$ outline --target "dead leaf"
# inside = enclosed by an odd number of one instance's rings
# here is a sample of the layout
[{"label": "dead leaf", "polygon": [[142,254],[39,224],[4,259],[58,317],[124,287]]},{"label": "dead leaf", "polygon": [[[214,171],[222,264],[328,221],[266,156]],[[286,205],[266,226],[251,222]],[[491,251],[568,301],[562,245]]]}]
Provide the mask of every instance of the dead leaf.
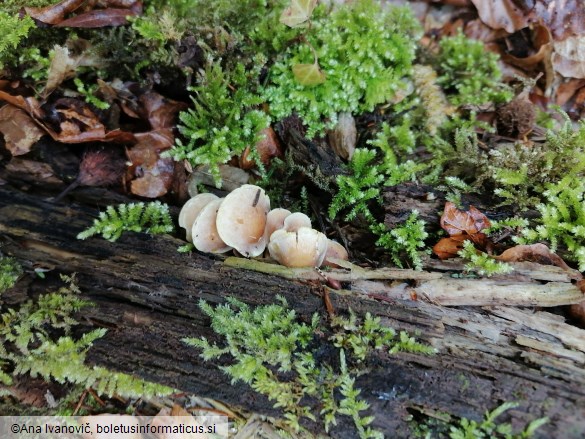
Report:
[{"label": "dead leaf", "polygon": [[67,14],[74,11],[84,4],[86,0],[62,0],[61,2],[42,8],[37,8],[25,7],[24,9],[29,16],[41,22],[48,24],[56,24],[62,21]]},{"label": "dead leaf", "polygon": [[545,245],[540,243],[529,245],[518,245],[506,250],[501,255],[493,257],[498,260],[505,262],[515,262],[526,261],[533,262],[544,265],[552,265],[560,267],[566,270],[572,270],[564,261],[561,257],[554,253]]},{"label": "dead leaf", "polygon": [[475,234],[486,228],[490,228],[491,224],[488,218],[476,208],[471,205],[468,211],[462,211],[456,208],[455,204],[451,202],[446,202],[444,211],[440,221],[441,227],[450,235],[466,234],[471,235]]},{"label": "dead leaf", "polygon": [[581,35],[577,36],[572,36],[560,41],[554,42],[554,52],[552,56],[552,62],[554,69],[564,77],[581,79],[585,77],[585,35]]},{"label": "dead leaf", "polygon": [[140,96],[139,101],[143,108],[141,111],[142,115],[147,119],[152,129],[156,130],[168,128],[172,128],[175,124],[175,118],[178,112],[187,108],[187,104],[169,99],[153,91],[149,91]]},{"label": "dead leaf", "polygon": [[[258,141],[255,147],[261,161],[264,165],[268,166],[274,157],[282,157],[283,153],[280,143],[276,134],[272,127],[267,127],[259,133],[264,137],[259,141]],[[256,163],[248,157],[250,153],[250,147],[247,147],[239,158],[239,164],[241,169],[251,169],[255,167]]]},{"label": "dead leaf", "polygon": [[494,29],[505,29],[508,33],[512,33],[527,26],[529,22],[528,12],[527,8],[520,8],[514,0],[494,0],[490,1],[480,0],[471,0],[477,10],[479,17],[483,22]]},{"label": "dead leaf", "polygon": [[173,181],[174,169],[174,162],[172,158],[161,158],[159,153],[171,147],[174,141],[174,138],[171,129],[134,134],[139,142],[126,152],[131,164],[128,170],[130,182],[130,189],[133,194],[149,198],[156,198],[166,194]]},{"label": "dead leaf", "polygon": [[6,147],[10,152],[14,156],[22,155],[28,153],[33,145],[46,133],[40,129],[31,117],[24,110],[9,104],[7,104],[0,108],[0,131],[4,136]]},{"label": "dead leaf", "polygon": [[291,4],[282,12],[279,22],[290,27],[297,27],[302,25],[309,20],[317,3],[317,0],[291,0]]},{"label": "dead leaf", "polygon": [[109,8],[108,9],[98,10],[94,10],[83,13],[71,18],[61,21],[54,26],[58,27],[89,28],[98,28],[112,26],[120,26],[128,24],[127,17],[139,15],[141,12],[136,12],[131,9]]},{"label": "dead leaf", "polygon": [[460,234],[441,239],[432,249],[435,254],[441,259],[446,259],[456,257],[458,256],[458,252],[462,250],[464,242],[470,239],[470,237],[466,235]]},{"label": "dead leaf", "polygon": [[310,64],[296,64],[292,66],[292,71],[295,78],[298,83],[304,86],[315,86],[324,83],[326,79],[326,75],[320,68],[319,64],[315,61],[314,63]]}]

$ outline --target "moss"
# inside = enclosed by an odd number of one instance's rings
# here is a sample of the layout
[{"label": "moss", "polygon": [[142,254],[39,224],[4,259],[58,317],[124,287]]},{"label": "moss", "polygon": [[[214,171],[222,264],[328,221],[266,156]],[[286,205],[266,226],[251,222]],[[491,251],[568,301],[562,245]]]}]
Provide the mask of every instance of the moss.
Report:
[{"label": "moss", "polygon": [[[79,290],[73,277],[61,276],[67,285],[54,292],[43,294],[35,301],[31,300],[21,305],[18,310],[8,309],[2,313],[0,327],[0,381],[9,386],[14,376],[28,374],[34,378],[39,376],[48,381],[54,380],[60,383],[70,383],[94,388],[98,394],[115,395],[127,397],[149,397],[169,394],[173,390],[165,386],[147,382],[126,374],[113,372],[101,367],[85,365],[86,353],[93,343],[105,334],[105,329],[97,329],[84,334],[76,339],[71,336],[72,328],[79,324],[73,315],[85,307],[90,306],[89,302],[78,298]],[[63,334],[56,337],[51,334]]]},{"label": "moss", "polygon": [[454,36],[442,38],[439,43],[440,51],[438,57],[438,70],[440,75],[437,82],[449,93],[449,100],[456,105],[479,105],[493,103],[503,103],[509,101],[513,96],[512,90],[501,82],[501,72],[497,64],[499,56],[486,50],[483,42],[470,39],[461,32]]},{"label": "moss", "polygon": [[401,350],[427,354],[435,352],[432,348],[420,344],[403,331],[397,341],[393,329],[382,326],[380,319],[367,314],[362,321],[352,313],[347,317],[335,317],[331,324],[332,334],[328,339],[338,350],[339,364],[322,363],[315,349],[316,334],[326,331],[320,324],[318,315],[314,314],[310,323],[300,323],[294,310],[288,309],[286,301],[280,297],[280,303],[253,308],[232,298],[228,298],[228,303],[214,308],[202,300],[200,307],[210,317],[212,329],[224,339],[222,345],[212,344],[205,338],[188,338],[183,341],[189,345],[202,349],[201,357],[208,360],[229,354],[233,360],[231,365],[222,367],[223,371],[230,376],[233,382],[242,381],[275,402],[275,408],[282,408],[288,425],[296,431],[303,430],[300,424],[302,417],[316,422],[316,413],[320,413],[326,432],[337,423],[336,416],[348,415],[353,421],[360,438],[383,438],[381,433],[371,428],[373,417],[360,414],[369,408],[368,404],[359,397],[361,391],[355,387],[355,378],[365,372],[364,362],[373,351],[387,348],[390,354]]},{"label": "moss", "polygon": [[116,207],[112,206],[108,206],[105,212],[101,212],[98,219],[94,219],[94,225],[77,235],[77,239],[86,239],[97,234],[101,234],[103,238],[113,242],[117,240],[123,233],[128,231],[155,234],[171,233],[174,229],[168,206],[158,201],[147,203],[141,202],[137,203],[123,204]]},{"label": "moss", "polygon": [[0,294],[7,290],[13,287],[18,279],[22,274],[22,268],[20,264],[13,258],[5,257],[0,254]]},{"label": "moss", "polygon": [[[254,91],[256,71],[247,72],[241,63],[231,72],[225,72],[217,62],[208,66],[199,86],[191,89],[194,93],[192,98],[193,108],[180,113],[181,124],[179,130],[188,143],[183,143],[179,138],[176,144],[167,154],[177,160],[188,160],[193,166],[208,165],[217,186],[221,188],[221,178],[218,165],[228,162],[233,156],[241,155],[247,147],[255,145],[261,138],[260,132],[269,125],[269,118],[264,112],[254,108],[263,101]],[[251,154],[263,170],[254,147],[252,148]]]},{"label": "moss", "polygon": [[11,59],[11,55],[10,50],[14,50],[19,44],[28,34],[31,29],[35,27],[33,20],[27,16],[21,19],[15,14],[10,14],[0,10],[0,32],[2,36],[0,40],[0,69],[3,69],[5,63]]},{"label": "moss", "polygon": [[458,255],[466,261],[465,269],[476,273],[481,276],[485,276],[489,277],[493,275],[502,274],[507,274],[513,271],[513,267],[509,264],[502,262],[496,260],[485,253],[477,250],[473,242],[468,240],[463,243],[463,249],[458,252]]},{"label": "moss", "polygon": [[[270,71],[270,85],[266,88],[265,97],[270,104],[271,115],[277,119],[282,119],[294,113],[299,115],[307,127],[307,136],[312,137],[336,125],[338,112],[360,113],[373,110],[374,106],[392,99],[400,90],[406,88],[404,77],[409,75],[416,48],[415,40],[420,29],[416,20],[408,8],[383,7],[371,0],[359,0],[325,15],[319,7],[315,12],[310,31],[302,36],[310,44],[299,44],[289,47],[276,62]],[[314,86],[304,86],[298,83],[292,71],[293,65],[314,63],[314,54],[326,78],[325,83]]]}]

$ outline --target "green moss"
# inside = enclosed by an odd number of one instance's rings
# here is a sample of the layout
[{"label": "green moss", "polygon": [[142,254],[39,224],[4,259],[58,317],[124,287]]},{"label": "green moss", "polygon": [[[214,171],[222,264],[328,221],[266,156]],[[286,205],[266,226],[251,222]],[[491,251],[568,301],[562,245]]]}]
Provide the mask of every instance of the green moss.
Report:
[{"label": "green moss", "polygon": [[10,14],[4,11],[0,11],[0,32],[2,36],[0,40],[0,69],[4,68],[4,65],[10,58],[12,54],[10,51],[15,50],[21,41],[23,39],[27,36],[30,30],[35,27],[34,22],[28,15],[21,19],[17,14]]},{"label": "green moss", "polygon": [[463,243],[463,249],[458,252],[458,255],[465,260],[468,261],[465,266],[465,270],[474,272],[481,276],[485,276],[489,277],[493,275],[503,274],[507,274],[513,271],[513,267],[506,263],[498,261],[487,254],[476,249],[472,241],[468,240]]},{"label": "green moss", "polygon": [[247,72],[241,63],[231,72],[224,72],[218,63],[209,66],[201,79],[200,85],[190,90],[196,94],[192,97],[193,108],[180,113],[181,124],[179,130],[187,142],[184,144],[179,138],[176,144],[167,154],[177,160],[188,160],[193,166],[208,165],[217,186],[221,188],[221,179],[218,165],[228,162],[233,156],[242,154],[248,145],[252,147],[251,154],[253,158],[257,159],[256,151],[253,147],[261,137],[260,132],[269,125],[269,119],[267,115],[254,107],[262,103],[262,99],[255,93],[253,84],[257,83],[257,71]]},{"label": "green moss", "polygon": [[128,231],[155,234],[171,233],[174,229],[168,206],[158,201],[148,203],[138,202],[140,203],[121,204],[116,207],[112,206],[108,206],[105,212],[101,212],[98,219],[94,219],[94,225],[77,235],[77,239],[86,239],[97,234],[101,234],[103,238],[113,242],[117,240],[123,233]]},{"label": "green moss", "polygon": [[18,279],[22,274],[22,268],[20,264],[13,258],[5,257],[0,254],[0,293],[1,293],[13,287]]},{"label": "green moss", "polygon": [[[149,397],[169,394],[173,390],[165,386],[147,382],[126,374],[113,372],[101,367],[85,365],[85,359],[87,351],[95,341],[105,335],[106,329],[97,329],[84,334],[75,340],[71,335],[72,328],[79,323],[72,315],[91,303],[78,297],[79,291],[74,277],[61,276],[67,285],[54,292],[41,295],[35,302],[31,300],[21,305],[18,310],[8,309],[1,315],[0,332],[0,380],[6,385],[10,384],[13,376],[28,374],[33,377],[40,377],[48,381],[54,380],[60,383],[70,383],[94,388],[98,394],[115,395],[126,397]],[[55,333],[64,334],[54,338]]]},{"label": "green moss", "polygon": [[543,194],[546,202],[538,204],[537,208],[541,215],[536,221],[536,227],[523,229],[521,237],[517,238],[517,242],[524,243],[545,240],[550,244],[551,250],[556,251],[562,244],[568,251],[568,259],[578,262],[579,271],[585,271],[585,181],[568,176],[557,183],[548,185]]},{"label": "green moss", "polygon": [[483,42],[470,39],[460,32],[455,36],[442,38],[439,42],[440,52],[438,58],[438,69],[440,75],[437,82],[448,92],[454,92],[449,95],[449,100],[456,105],[479,105],[491,103],[503,103],[509,101],[513,96],[512,90],[501,82],[501,72],[497,64],[499,56],[486,50]]},{"label": "green moss", "polygon": [[200,307],[210,317],[213,330],[223,338],[223,345],[211,344],[204,338],[184,338],[185,343],[202,349],[201,357],[208,360],[228,355],[234,360],[231,365],[222,367],[223,371],[231,377],[232,382],[243,381],[275,403],[275,408],[282,408],[288,425],[296,431],[302,430],[300,422],[303,417],[316,422],[316,413],[320,414],[326,430],[337,424],[336,417],[342,414],[351,417],[360,438],[379,438],[383,435],[370,427],[373,417],[360,414],[369,408],[368,404],[359,397],[360,390],[355,388],[355,378],[365,371],[363,363],[373,350],[388,349],[391,354],[400,350],[429,354],[435,351],[431,347],[422,345],[403,332],[396,341],[394,331],[381,325],[380,319],[367,314],[363,320],[358,319],[352,312],[349,317],[335,317],[332,322],[333,333],[328,340],[339,349],[339,364],[320,363],[316,349],[316,335],[325,331],[321,328],[318,315],[314,314],[310,323],[299,322],[294,310],[288,309],[286,301],[279,296],[280,303],[253,308],[232,298],[228,298],[228,303],[214,308],[202,300]]},{"label": "green moss", "polygon": [[[338,112],[360,113],[373,110],[375,105],[388,101],[407,85],[402,78],[409,75],[416,48],[415,40],[420,28],[416,20],[408,8],[381,7],[379,3],[371,0],[360,0],[333,11],[328,17],[322,13],[322,8],[315,11],[310,31],[303,36],[309,44],[293,45],[286,50],[270,70],[271,85],[266,88],[265,96],[270,105],[271,115],[279,120],[297,112],[308,128],[307,135],[311,137],[335,126]],[[325,83],[314,86],[304,86],[298,83],[292,71],[293,65],[314,63],[313,47],[317,56],[320,67],[326,77]]]}]

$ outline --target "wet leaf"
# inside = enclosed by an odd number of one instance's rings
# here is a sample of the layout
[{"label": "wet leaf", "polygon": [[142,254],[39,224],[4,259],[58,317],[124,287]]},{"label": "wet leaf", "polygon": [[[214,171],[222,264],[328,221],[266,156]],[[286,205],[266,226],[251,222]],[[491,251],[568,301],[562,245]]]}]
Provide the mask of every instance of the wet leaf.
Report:
[{"label": "wet leaf", "polygon": [[130,190],[133,194],[149,198],[156,198],[166,194],[173,181],[174,169],[174,162],[172,158],[161,158],[159,153],[171,147],[174,141],[174,138],[171,129],[134,134],[139,142],[127,151],[127,155],[131,164],[128,170],[130,182]]},{"label": "wet leaf", "polygon": [[326,76],[321,70],[317,62],[311,64],[297,64],[292,66],[293,75],[298,83],[305,86],[315,86],[321,84],[326,81]]},{"label": "wet leaf", "polygon": [[450,236],[464,234],[472,235],[477,233],[486,228],[490,227],[491,224],[488,218],[476,208],[471,205],[468,211],[462,211],[456,208],[455,204],[451,202],[446,202],[445,209],[440,221],[441,226]]},{"label": "wet leaf", "polygon": [[168,99],[153,91],[150,91],[140,96],[139,101],[143,108],[141,110],[142,115],[149,123],[152,129],[156,130],[168,128],[172,128],[175,124],[175,119],[178,112],[187,108],[187,104],[169,99]]},{"label": "wet leaf", "polygon": [[297,27],[309,20],[317,3],[317,0],[291,0],[291,4],[281,13],[280,22],[290,27]]},{"label": "wet leaf", "polygon": [[533,262],[544,265],[552,265],[560,267],[566,270],[572,270],[561,257],[551,251],[546,245],[540,243],[529,245],[518,245],[506,250],[500,255],[494,258],[503,262],[515,262],[526,261]]},{"label": "wet leaf", "polygon": [[9,104],[0,107],[0,131],[4,136],[6,147],[13,156],[23,155],[29,152],[31,148],[45,133],[24,110]]},{"label": "wet leaf", "polygon": [[[258,141],[255,147],[261,161],[264,165],[268,166],[274,157],[282,157],[283,153],[280,143],[276,134],[272,127],[268,127],[261,131],[262,139]],[[247,147],[239,158],[239,164],[241,169],[253,169],[256,165],[255,161],[249,157],[250,151],[250,147]]]},{"label": "wet leaf", "polygon": [[470,238],[469,236],[463,235],[457,235],[446,238],[442,238],[432,249],[435,254],[441,259],[446,259],[456,257],[458,256],[458,252],[463,249],[463,243]]},{"label": "wet leaf", "polygon": [[67,14],[74,11],[84,4],[86,0],[62,0],[61,2],[42,8],[37,8],[25,7],[26,13],[33,18],[41,22],[48,24],[56,24],[62,21]]},{"label": "wet leaf", "polygon": [[138,13],[130,9],[108,8],[109,9],[97,10],[93,10],[62,21],[55,25],[58,27],[87,28],[98,28],[112,26],[120,26],[128,24],[127,17],[139,15]]}]

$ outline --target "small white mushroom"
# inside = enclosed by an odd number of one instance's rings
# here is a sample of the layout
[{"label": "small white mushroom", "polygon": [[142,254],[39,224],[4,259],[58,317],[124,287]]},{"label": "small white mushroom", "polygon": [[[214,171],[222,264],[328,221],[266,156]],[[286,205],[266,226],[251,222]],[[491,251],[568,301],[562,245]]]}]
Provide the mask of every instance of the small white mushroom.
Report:
[{"label": "small white mushroom", "polygon": [[264,234],[267,221],[267,215],[270,210],[270,200],[263,189],[254,185],[243,185],[226,196],[218,211],[216,223],[219,235],[224,242],[246,257],[260,256],[266,247],[267,241]]},{"label": "small white mushroom", "polygon": [[295,212],[288,216],[284,220],[284,224],[283,228],[287,231],[292,232],[299,230],[302,227],[311,228],[311,221],[308,216],[300,212]]},{"label": "small white mushroom", "polygon": [[335,241],[328,239],[328,245],[325,257],[323,262],[323,266],[324,265],[332,267],[337,267],[339,266],[330,260],[332,259],[337,259],[348,260],[349,256],[347,251],[342,245]]},{"label": "small white mushroom", "polygon": [[264,236],[267,242],[269,241],[271,236],[273,232],[284,227],[284,222],[286,217],[292,214],[289,210],[281,208],[277,208],[271,210],[267,215],[267,222],[265,228]]},{"label": "small white mushroom", "polygon": [[218,233],[216,226],[216,219],[218,210],[224,201],[224,198],[219,198],[209,202],[201,211],[193,223],[192,232],[193,244],[199,251],[214,253],[223,253],[232,249],[223,241]]},{"label": "small white mushroom", "polygon": [[179,214],[178,222],[180,227],[186,228],[186,237],[187,241],[192,242],[191,229],[196,218],[205,206],[210,202],[218,198],[216,195],[209,193],[203,193],[195,196],[187,201],[181,210]]},{"label": "small white mushroom", "polygon": [[288,231],[281,229],[277,230],[272,234],[268,248],[271,257],[281,264],[290,267],[319,267],[323,262],[327,249],[327,237],[322,233],[307,227],[301,227],[296,231]]}]

